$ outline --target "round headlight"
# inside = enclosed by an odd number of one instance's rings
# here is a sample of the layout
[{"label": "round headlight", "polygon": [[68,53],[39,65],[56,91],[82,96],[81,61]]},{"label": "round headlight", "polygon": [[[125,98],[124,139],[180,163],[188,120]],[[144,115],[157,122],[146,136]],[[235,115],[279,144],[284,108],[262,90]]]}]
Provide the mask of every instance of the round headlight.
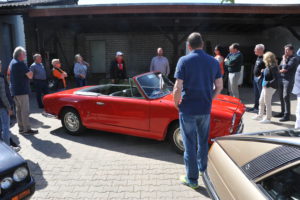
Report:
[{"label": "round headlight", "polygon": [[28,170],[24,167],[20,167],[14,172],[13,177],[14,181],[19,182],[23,181],[28,175]]},{"label": "round headlight", "polygon": [[4,178],[1,182],[1,188],[5,190],[5,189],[9,189],[11,186],[13,182],[12,178],[8,177]]}]

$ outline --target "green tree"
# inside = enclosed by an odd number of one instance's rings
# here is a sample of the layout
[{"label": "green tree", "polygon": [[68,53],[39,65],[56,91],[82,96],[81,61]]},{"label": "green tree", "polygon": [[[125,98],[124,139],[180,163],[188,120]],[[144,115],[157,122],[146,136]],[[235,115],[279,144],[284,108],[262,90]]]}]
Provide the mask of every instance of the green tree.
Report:
[{"label": "green tree", "polygon": [[221,2],[222,4],[225,3],[235,3],[235,0],[222,0]]}]

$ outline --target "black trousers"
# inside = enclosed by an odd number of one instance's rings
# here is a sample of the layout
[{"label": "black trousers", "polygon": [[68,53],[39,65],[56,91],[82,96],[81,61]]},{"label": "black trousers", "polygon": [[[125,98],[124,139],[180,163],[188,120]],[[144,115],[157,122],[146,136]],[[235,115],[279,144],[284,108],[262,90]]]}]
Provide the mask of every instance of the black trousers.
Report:
[{"label": "black trousers", "polygon": [[262,89],[262,78],[254,77],[253,82],[254,96],[255,94],[255,101],[254,108],[257,109],[259,108],[259,100]]},{"label": "black trousers", "polygon": [[282,112],[285,116],[289,116],[291,112],[290,111],[290,94],[292,90],[294,83],[294,81],[290,81],[285,79],[283,79],[279,81],[279,88],[278,88],[281,105],[281,114]]},{"label": "black trousers", "polygon": [[48,94],[49,92],[48,85],[48,81],[46,80],[42,80],[34,79],[34,84],[36,92],[36,99],[39,107],[41,108],[43,107],[42,96]]}]

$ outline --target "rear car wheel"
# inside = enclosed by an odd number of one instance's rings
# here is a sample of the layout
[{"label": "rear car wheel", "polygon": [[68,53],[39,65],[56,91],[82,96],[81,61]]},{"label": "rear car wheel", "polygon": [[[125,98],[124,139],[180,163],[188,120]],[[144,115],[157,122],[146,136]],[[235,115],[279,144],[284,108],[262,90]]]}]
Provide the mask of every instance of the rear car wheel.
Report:
[{"label": "rear car wheel", "polygon": [[184,147],[182,137],[180,130],[179,123],[173,123],[175,124],[171,124],[170,129],[169,127],[168,134],[169,140],[171,143],[173,147],[177,153],[182,154],[184,153]]},{"label": "rear car wheel", "polygon": [[62,125],[67,133],[71,134],[72,135],[79,135],[83,132],[85,128],[82,124],[81,119],[79,114],[76,110],[71,108],[67,108],[62,111],[61,119]]}]

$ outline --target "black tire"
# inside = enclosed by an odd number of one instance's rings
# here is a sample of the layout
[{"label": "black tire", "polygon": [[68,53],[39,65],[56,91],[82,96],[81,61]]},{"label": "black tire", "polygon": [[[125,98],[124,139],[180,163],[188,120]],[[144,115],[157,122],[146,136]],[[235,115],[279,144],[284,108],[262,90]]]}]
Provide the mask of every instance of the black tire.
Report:
[{"label": "black tire", "polygon": [[[173,148],[177,153],[182,154],[184,153],[184,149],[182,141],[181,143],[178,137],[181,137],[178,134],[180,134],[180,130],[179,123],[177,122],[171,124],[168,130],[168,138]],[[179,133],[178,132],[179,130]]]},{"label": "black tire", "polygon": [[66,108],[62,111],[61,116],[61,122],[64,129],[68,134],[77,136],[84,132],[85,128],[82,124],[81,119],[79,114],[75,109],[71,108]]}]

